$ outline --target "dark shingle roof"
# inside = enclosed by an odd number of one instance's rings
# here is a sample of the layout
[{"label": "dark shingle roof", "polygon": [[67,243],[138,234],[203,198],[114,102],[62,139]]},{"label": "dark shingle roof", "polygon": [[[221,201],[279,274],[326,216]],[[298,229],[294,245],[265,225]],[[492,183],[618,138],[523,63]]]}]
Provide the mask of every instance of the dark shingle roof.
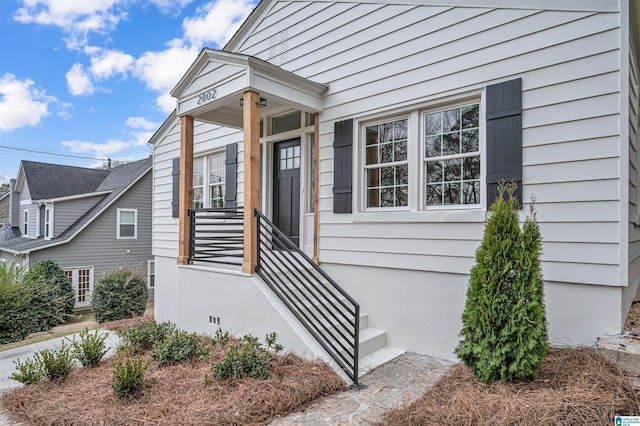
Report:
[{"label": "dark shingle roof", "polygon": [[71,166],[43,163],[23,160],[22,165],[27,183],[29,188],[32,200],[38,200],[51,199],[94,192],[110,173],[110,170],[102,170]]},{"label": "dark shingle roof", "polygon": [[99,213],[127,190],[131,184],[135,182],[140,178],[151,168],[152,162],[151,156],[144,159],[116,167],[107,171],[107,176],[95,190],[89,192],[99,192],[111,190],[105,197],[56,238],[51,240],[26,238],[22,237],[15,238],[0,245],[0,249],[6,249],[16,252],[21,252],[34,251],[46,246],[65,242],[71,238],[80,229],[97,217]]}]

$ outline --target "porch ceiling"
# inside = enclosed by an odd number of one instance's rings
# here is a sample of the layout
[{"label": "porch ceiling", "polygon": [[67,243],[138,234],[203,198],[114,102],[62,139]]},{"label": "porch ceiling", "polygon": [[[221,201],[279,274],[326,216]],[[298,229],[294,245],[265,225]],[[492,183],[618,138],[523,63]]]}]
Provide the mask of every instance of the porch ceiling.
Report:
[{"label": "porch ceiling", "polygon": [[322,111],[322,96],[328,86],[308,80],[255,57],[209,49],[203,49],[199,56],[171,93],[177,100],[177,116],[190,115],[198,120],[239,129],[243,128],[243,110],[240,101],[247,90],[258,92],[261,99],[266,100],[266,105],[260,108],[261,117],[290,107],[312,113]]}]

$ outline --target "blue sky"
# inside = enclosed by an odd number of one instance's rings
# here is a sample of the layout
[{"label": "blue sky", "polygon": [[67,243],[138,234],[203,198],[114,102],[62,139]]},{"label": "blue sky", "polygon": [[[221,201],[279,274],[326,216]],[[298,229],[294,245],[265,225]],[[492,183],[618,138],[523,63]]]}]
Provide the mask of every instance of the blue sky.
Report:
[{"label": "blue sky", "polygon": [[[21,159],[89,167],[103,163],[100,159],[133,160],[144,158],[150,152],[146,142],[174,108],[175,100],[169,93],[203,47],[222,48],[255,6],[255,0],[0,0],[0,183],[16,175]],[[51,152],[88,158],[79,158],[21,151],[12,148]]]}]

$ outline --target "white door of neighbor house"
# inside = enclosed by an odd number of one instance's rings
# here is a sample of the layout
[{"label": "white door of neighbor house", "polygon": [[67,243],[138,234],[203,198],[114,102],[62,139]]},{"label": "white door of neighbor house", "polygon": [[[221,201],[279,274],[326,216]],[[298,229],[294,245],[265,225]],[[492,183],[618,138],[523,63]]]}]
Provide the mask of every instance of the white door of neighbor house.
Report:
[{"label": "white door of neighbor house", "polygon": [[84,267],[82,268],[73,268],[64,270],[65,275],[70,279],[75,293],[75,307],[78,308],[91,306],[91,297],[93,289],[93,267]]}]

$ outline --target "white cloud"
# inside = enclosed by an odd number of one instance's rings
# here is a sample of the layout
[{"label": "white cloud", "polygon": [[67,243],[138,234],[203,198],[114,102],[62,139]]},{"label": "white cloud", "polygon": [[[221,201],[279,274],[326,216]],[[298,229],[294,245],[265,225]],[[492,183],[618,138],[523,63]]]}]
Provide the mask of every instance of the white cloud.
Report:
[{"label": "white cloud", "polygon": [[[137,59],[134,72],[137,77],[144,82],[148,88],[162,93],[156,101],[158,106],[163,112],[168,113],[172,111],[175,107],[175,101],[167,94],[173,88],[195,59],[199,52],[199,48],[192,46],[188,47],[184,46],[180,40],[172,40],[168,45],[167,50],[156,52],[145,52],[141,57]],[[171,102],[167,101],[171,98]]]},{"label": "white cloud", "polygon": [[111,139],[103,143],[76,140],[68,141],[64,141],[61,143],[64,147],[68,148],[70,152],[88,154],[98,158],[112,157],[117,153],[133,147],[138,147],[146,145],[154,133],[159,124],[155,122],[150,121],[143,117],[130,117],[126,120],[125,125],[128,129],[126,132],[129,136],[128,140],[121,140]]},{"label": "white cloud", "polygon": [[70,92],[73,96],[84,95],[88,95],[94,93],[94,88],[92,83],[89,77],[85,71],[83,65],[79,63],[75,63],[70,70],[66,73],[66,77],[68,86]]},{"label": "white cloud", "polygon": [[43,90],[39,90],[33,87],[34,83],[31,79],[19,80],[12,74],[7,74],[0,76],[0,132],[7,132],[11,130],[27,126],[36,126],[42,118],[49,115],[48,106],[58,100],[55,97],[47,96]]},{"label": "white cloud", "polygon": [[117,74],[121,74],[122,76],[126,76],[128,71],[130,70],[134,62],[134,58],[130,55],[116,50],[104,50],[95,56],[91,57],[91,66],[89,70],[94,77],[100,79],[105,79]]},{"label": "white cloud", "polygon": [[18,9],[15,15],[15,20],[27,24],[49,25],[61,27],[67,35],[67,46],[72,49],[81,49],[87,44],[88,34],[92,32],[104,33],[116,27],[121,20],[126,18],[126,13],[118,8],[127,4],[125,0],[27,0],[23,0],[23,6]]},{"label": "white cloud", "polygon": [[184,38],[194,45],[201,46],[209,43],[213,43],[213,47],[222,47],[235,33],[254,7],[253,1],[249,0],[216,0],[199,7],[194,18],[185,18],[183,22]]},{"label": "white cloud", "polygon": [[126,125],[134,129],[153,130],[157,129],[161,123],[153,122],[148,120],[143,117],[129,117],[126,121]]},{"label": "white cloud", "polygon": [[109,155],[123,150],[129,147],[130,143],[117,140],[111,140],[105,143],[96,143],[84,141],[64,141],[60,143],[72,152],[77,153],[89,153],[98,157],[105,157]]},{"label": "white cloud", "polygon": [[163,13],[178,13],[185,7],[190,4],[194,0],[148,0],[152,3]]}]

